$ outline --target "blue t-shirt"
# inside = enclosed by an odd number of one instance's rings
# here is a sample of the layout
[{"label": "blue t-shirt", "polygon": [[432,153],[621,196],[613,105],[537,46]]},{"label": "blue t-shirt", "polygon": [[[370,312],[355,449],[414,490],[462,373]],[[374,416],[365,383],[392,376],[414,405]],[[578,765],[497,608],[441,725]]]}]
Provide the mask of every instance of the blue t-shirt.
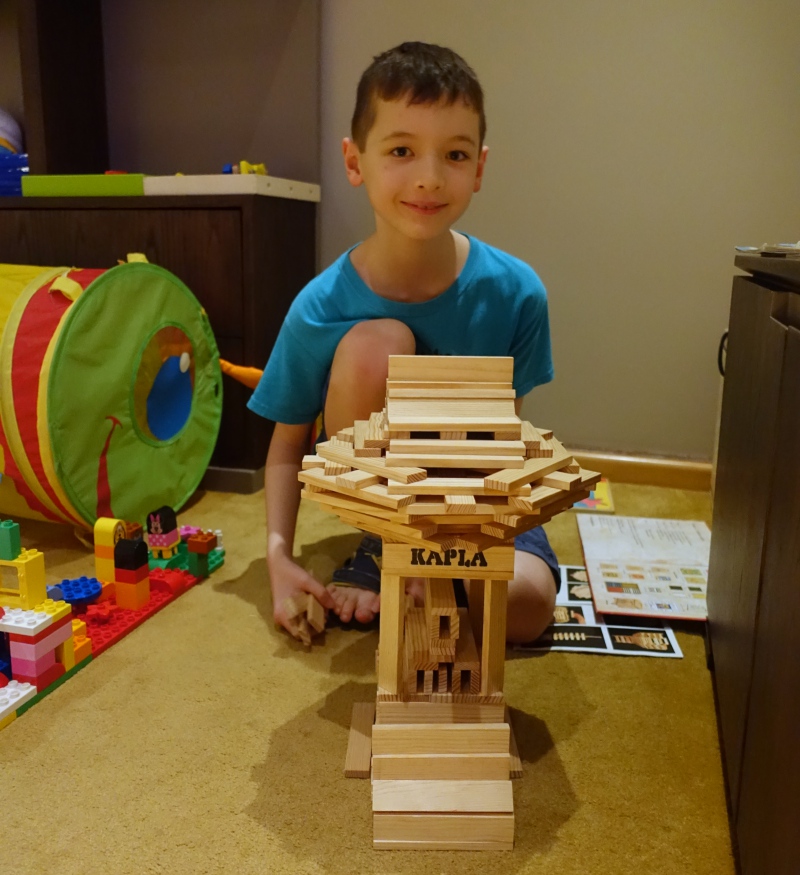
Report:
[{"label": "blue t-shirt", "polygon": [[455,282],[437,297],[421,303],[398,302],[377,295],[366,285],[350,262],[350,249],[308,284],[294,300],[285,319],[263,375],[247,406],[267,419],[287,424],[300,424],[314,421],[322,408],[323,393],[336,348],[344,335],[357,323],[372,319],[393,318],[409,326],[416,339],[418,355],[514,356],[514,388],[518,397],[553,379],[553,374],[546,292],[541,280],[526,263],[471,236],[467,261]]}]

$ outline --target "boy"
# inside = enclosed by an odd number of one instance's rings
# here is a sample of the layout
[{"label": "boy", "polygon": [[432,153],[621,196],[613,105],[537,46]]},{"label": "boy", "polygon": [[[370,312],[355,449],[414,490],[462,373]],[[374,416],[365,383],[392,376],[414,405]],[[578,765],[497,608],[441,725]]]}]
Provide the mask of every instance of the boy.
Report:
[{"label": "boy", "polygon": [[[515,358],[514,379],[518,413],[524,394],[553,377],[545,290],[535,274],[525,263],[452,229],[481,185],[487,153],[482,90],[472,69],[452,50],[423,43],[405,43],[378,56],[361,76],[352,123],[352,137],[342,141],[345,169],[351,185],[364,186],[375,214],[376,232],[344,254],[303,289],[289,311],[262,378],[248,406],[276,423],[266,462],[267,556],[276,622],[288,628],[283,604],[286,597],[308,591],[344,621],[370,622],[379,610],[378,573],[373,564],[373,583],[353,564],[351,580],[364,586],[323,586],[291,559],[300,489],[297,477],[318,411],[323,411],[324,432],[329,436],[384,407],[389,354],[511,355]],[[508,587],[508,641],[529,641],[537,637],[552,620],[559,566],[541,528],[516,538],[515,578]],[[355,559],[368,559],[361,548]]]}]

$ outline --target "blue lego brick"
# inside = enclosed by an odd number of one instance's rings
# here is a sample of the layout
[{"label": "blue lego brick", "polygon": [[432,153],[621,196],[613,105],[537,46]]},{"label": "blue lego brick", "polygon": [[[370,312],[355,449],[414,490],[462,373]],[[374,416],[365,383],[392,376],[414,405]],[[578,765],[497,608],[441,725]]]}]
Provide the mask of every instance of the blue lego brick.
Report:
[{"label": "blue lego brick", "polygon": [[21,551],[20,532],[18,524],[10,520],[4,520],[0,522],[0,560],[8,561],[12,561],[17,559]]},{"label": "blue lego brick", "polygon": [[48,585],[46,588],[47,593],[47,597],[55,601],[65,601],[64,595],[60,585],[55,584],[53,585]]},{"label": "blue lego brick", "polygon": [[100,595],[102,591],[102,584],[95,578],[90,578],[83,576],[79,578],[68,580],[66,579],[54,587],[60,589],[62,594],[61,598],[73,606],[85,606],[95,601]]}]

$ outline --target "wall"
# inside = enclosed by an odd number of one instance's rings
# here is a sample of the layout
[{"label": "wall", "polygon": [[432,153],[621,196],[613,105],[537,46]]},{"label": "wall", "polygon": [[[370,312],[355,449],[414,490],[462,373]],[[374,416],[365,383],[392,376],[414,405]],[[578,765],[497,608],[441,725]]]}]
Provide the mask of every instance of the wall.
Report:
[{"label": "wall", "polygon": [[218,173],[226,163],[238,161],[264,162],[274,176],[319,182],[318,60],[319,54],[319,0],[205,0],[194,5],[160,0],[103,0],[103,16],[110,159],[115,168],[153,173]]},{"label": "wall", "polygon": [[556,380],[526,398],[524,417],[551,428],[572,447],[711,459],[718,397],[717,344],[726,325],[735,245],[798,240],[800,109],[800,7],[792,0],[750,4],[735,0],[633,4],[619,0],[558,2],[554,0],[408,0],[401,4],[379,0],[325,0],[322,17],[322,147],[321,264],[326,264],[373,229],[363,190],[349,187],[341,167],[340,139],[348,133],[356,82],[373,55],[407,38],[438,42],[457,49],[477,71],[487,96],[489,158],[484,183],[460,227],[527,260],[538,270],[549,290]]}]

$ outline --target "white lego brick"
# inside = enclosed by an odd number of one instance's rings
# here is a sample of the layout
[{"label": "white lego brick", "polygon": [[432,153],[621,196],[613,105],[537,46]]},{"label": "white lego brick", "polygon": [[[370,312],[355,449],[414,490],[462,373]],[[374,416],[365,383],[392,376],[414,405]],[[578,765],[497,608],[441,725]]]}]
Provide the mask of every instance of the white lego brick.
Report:
[{"label": "white lego brick", "polygon": [[14,712],[25,703],[34,697],[37,693],[37,689],[34,685],[27,683],[20,683],[12,679],[5,688],[0,688],[0,721]]},{"label": "white lego brick", "polygon": [[13,634],[34,636],[54,623],[53,615],[44,611],[27,610],[19,608],[10,608],[6,607],[4,615],[0,619],[0,631]]}]

